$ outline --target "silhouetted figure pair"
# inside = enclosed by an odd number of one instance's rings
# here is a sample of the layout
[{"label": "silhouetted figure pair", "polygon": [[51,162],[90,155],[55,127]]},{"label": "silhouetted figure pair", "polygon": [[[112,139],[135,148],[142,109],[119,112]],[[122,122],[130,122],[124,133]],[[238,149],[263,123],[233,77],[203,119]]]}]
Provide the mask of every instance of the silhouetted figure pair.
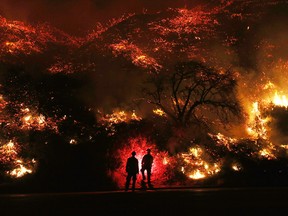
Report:
[{"label": "silhouetted figure pair", "polygon": [[125,187],[125,191],[128,191],[131,179],[132,177],[132,191],[136,190],[135,189],[135,187],[137,176],[137,175],[139,172],[139,170],[138,159],[135,157],[136,153],[134,150],[132,153],[132,156],[128,158],[126,165],[126,170],[127,174]]},{"label": "silhouetted figure pair", "polygon": [[[137,175],[139,172],[139,170],[138,159],[135,157],[136,153],[134,150],[132,153],[132,156],[128,158],[126,165],[126,170],[127,174],[125,186],[125,191],[128,191],[131,180],[132,177],[132,191],[134,191],[137,177]],[[141,167],[142,178],[141,185],[142,189],[146,189],[146,181],[145,183],[146,177],[145,172],[146,170],[147,177],[147,181],[149,188],[152,188],[151,179],[151,172],[153,161],[153,157],[151,154],[151,150],[147,148],[147,152],[142,159],[141,163],[142,169]]]}]

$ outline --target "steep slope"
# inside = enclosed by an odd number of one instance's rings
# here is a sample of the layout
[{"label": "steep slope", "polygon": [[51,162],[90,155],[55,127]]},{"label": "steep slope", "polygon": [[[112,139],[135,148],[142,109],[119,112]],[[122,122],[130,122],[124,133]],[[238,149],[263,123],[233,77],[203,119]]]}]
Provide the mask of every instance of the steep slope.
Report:
[{"label": "steep slope", "polygon": [[19,61],[23,62],[27,58],[34,56],[46,56],[41,59],[38,59],[43,61],[47,58],[51,59],[55,56],[68,51],[77,47],[79,47],[80,43],[79,39],[72,37],[65,33],[58,30],[47,24],[40,24],[35,26],[29,25],[19,21],[11,21],[4,18],[0,16],[0,46],[1,44],[0,56],[1,62],[11,62],[11,63]]}]

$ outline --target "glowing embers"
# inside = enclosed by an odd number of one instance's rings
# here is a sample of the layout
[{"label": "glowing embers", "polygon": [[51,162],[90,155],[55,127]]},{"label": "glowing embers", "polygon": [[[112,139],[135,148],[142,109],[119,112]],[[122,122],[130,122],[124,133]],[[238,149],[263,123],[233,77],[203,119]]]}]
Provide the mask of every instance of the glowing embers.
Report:
[{"label": "glowing embers", "polygon": [[225,136],[223,134],[219,133],[216,135],[209,134],[209,136],[216,138],[216,142],[218,145],[222,145],[227,146],[225,147],[229,150],[231,150],[231,145],[233,145],[237,143],[237,139]]},{"label": "glowing embers", "polygon": [[77,140],[72,138],[71,140],[70,138],[69,144],[73,145],[77,145],[78,143],[78,141]]},{"label": "glowing embers", "polygon": [[33,160],[29,162],[24,165],[22,160],[16,160],[15,164],[15,168],[13,170],[9,171],[7,171],[7,175],[8,174],[12,177],[18,178],[22,177],[27,174],[31,174],[33,171],[31,163],[32,164],[37,163],[35,162],[37,161]]},{"label": "glowing embers", "polygon": [[6,108],[5,107],[8,103],[8,101],[7,103],[3,97],[3,95],[0,95],[0,109]]},{"label": "glowing embers", "polygon": [[23,52],[23,53],[27,54],[31,54],[33,52],[40,52],[40,48],[34,45],[35,44],[31,41],[18,40],[18,41],[11,42],[13,41],[7,41],[3,44],[5,45],[3,51],[6,51],[7,53],[14,54],[18,54]]},{"label": "glowing embers", "polygon": [[49,67],[51,68],[48,68],[48,71],[53,74],[62,73],[71,74],[75,72],[75,68],[73,64],[71,63],[73,62],[66,62],[59,60],[54,64]]},{"label": "glowing embers", "polygon": [[[217,23],[216,19],[212,19],[211,14],[202,10],[190,10],[182,8],[180,9],[175,9],[176,14],[178,15],[171,19],[164,19],[159,23],[154,22],[150,24],[150,28],[157,31],[158,32],[163,35],[166,35],[170,33],[177,33],[178,35],[185,34],[191,34],[191,33],[196,35],[203,31],[210,32],[211,28]],[[198,35],[195,39],[199,40],[201,39]]]},{"label": "glowing embers", "polygon": [[155,109],[154,108],[153,113],[159,116],[165,117],[166,116],[167,116],[165,112],[161,109]]},{"label": "glowing embers", "polygon": [[114,44],[111,44],[110,47],[111,48],[114,55],[117,56],[121,54],[122,55],[127,58],[129,58],[132,62],[134,64],[137,66],[148,69],[152,69],[157,71],[163,67],[159,64],[157,62],[154,58],[149,56],[143,52],[140,48],[132,43],[127,41],[128,40],[123,40],[119,42]]},{"label": "glowing embers", "polygon": [[0,44],[1,48],[0,52],[0,56],[11,55],[15,56],[21,54],[28,55],[36,53],[40,53],[49,46],[53,43],[60,45],[69,46],[79,46],[79,40],[60,31],[46,24],[43,24],[35,26],[29,25],[19,21],[11,21],[4,18],[0,16],[0,32],[3,33],[0,39]]},{"label": "glowing embers", "polygon": [[259,152],[259,156],[262,157],[263,157],[269,160],[276,159],[277,159],[277,158],[274,153],[275,149],[275,148],[276,147],[271,144],[269,145],[265,148],[262,148]]},{"label": "glowing embers", "polygon": [[135,15],[134,13],[127,13],[129,14],[125,14],[118,18],[114,18],[110,20],[109,21],[109,22],[104,25],[103,23],[96,23],[95,27],[91,33],[90,32],[86,38],[86,42],[88,42],[94,40],[100,36],[101,34],[105,32],[110,28],[117,25],[118,24],[126,20]]},{"label": "glowing embers", "polygon": [[16,48],[16,44],[12,42],[8,42],[8,41],[4,43],[6,47],[8,52],[13,53],[14,49]]},{"label": "glowing embers", "polygon": [[22,22],[14,21],[8,21],[4,18],[0,18],[0,28],[4,30],[6,34],[4,35],[7,37],[2,37],[2,41],[0,38],[0,42],[2,45],[1,54],[9,53],[12,54],[17,54],[23,52],[27,54],[29,54],[33,51],[39,52],[39,47],[37,47],[33,41],[33,40],[34,39],[29,37],[33,34],[35,34],[35,30],[33,27],[26,25]]},{"label": "glowing embers", "polygon": [[[234,153],[235,154],[243,154],[252,158],[261,159],[265,158],[269,160],[276,159],[277,159],[276,152],[277,152],[277,148],[268,140],[264,139],[260,137],[256,138],[243,139],[238,139],[225,136],[222,134],[218,133],[217,135],[209,134],[210,137],[214,139],[219,146],[225,146],[229,151]],[[236,170],[237,169],[232,167],[232,169]]]},{"label": "glowing embers", "polygon": [[109,124],[117,124],[123,122],[128,122],[132,120],[136,120],[137,121],[141,120],[141,117],[137,116],[137,115],[134,110],[131,114],[131,112],[126,112],[122,110],[123,111],[115,111],[111,114],[107,114],[103,116],[100,120],[101,122],[105,122]]},{"label": "glowing embers", "polygon": [[118,110],[116,111],[115,111],[110,114],[102,114],[101,112],[97,112],[101,115],[100,116],[99,122],[104,126],[105,126],[107,131],[110,131],[110,135],[112,135],[116,132],[115,125],[118,124],[125,122],[128,123],[132,121],[139,121],[142,119],[141,117],[137,115],[135,111],[129,112],[127,112],[122,110]]},{"label": "glowing embers", "polygon": [[58,124],[61,119],[59,120],[44,116],[43,114],[37,112],[38,108],[34,107],[28,108],[24,103],[20,103],[17,101],[6,101],[6,97],[5,99],[4,96],[0,95],[0,122],[6,129],[18,131],[32,130],[52,130],[58,133]]},{"label": "glowing embers", "polygon": [[11,140],[9,142],[0,146],[0,162],[3,163],[7,163],[16,160],[17,158],[19,146],[16,144]]},{"label": "glowing embers", "polygon": [[199,179],[203,179],[216,174],[221,170],[219,162],[209,162],[208,157],[207,153],[206,155],[203,149],[199,147],[191,147],[188,153],[183,153],[179,156],[182,161],[183,164],[181,168],[181,172],[190,178],[195,180]]},{"label": "glowing embers", "polygon": [[20,152],[20,146],[16,143],[11,140],[8,143],[4,144],[0,147],[0,162],[3,166],[8,168],[10,170],[6,171],[6,174],[12,177],[19,178],[29,173],[31,174],[33,171],[34,166],[36,162],[34,159],[30,160],[27,160],[23,161],[18,155],[19,150]]},{"label": "glowing embers", "polygon": [[23,108],[22,110],[21,108],[20,116],[19,114],[21,121],[21,129],[27,129],[25,130],[31,129],[42,130],[46,128],[49,128],[54,130],[57,131],[57,123],[52,121],[51,119],[47,118],[43,115],[41,114],[37,114],[37,113],[32,111],[28,108]]},{"label": "glowing embers", "polygon": [[172,30],[173,28],[178,34],[179,32],[186,33],[198,33],[196,32],[200,30],[194,27],[202,25],[201,26],[209,24],[215,24],[215,20],[211,20],[211,14],[208,13],[200,10],[199,11],[193,10],[184,9],[182,8],[183,9],[178,9],[178,11],[179,15],[173,19],[170,20],[170,25]]},{"label": "glowing embers", "polygon": [[236,162],[234,162],[234,164],[233,162],[231,166],[232,170],[237,171],[237,172],[242,170],[244,168],[241,166],[242,165]]}]

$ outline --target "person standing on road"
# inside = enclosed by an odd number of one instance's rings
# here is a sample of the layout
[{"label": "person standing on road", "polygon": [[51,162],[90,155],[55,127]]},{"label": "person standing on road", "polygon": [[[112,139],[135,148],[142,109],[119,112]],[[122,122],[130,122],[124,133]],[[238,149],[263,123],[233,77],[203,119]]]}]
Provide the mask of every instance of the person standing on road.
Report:
[{"label": "person standing on road", "polygon": [[143,182],[144,181],[146,180],[145,171],[146,169],[147,177],[147,182],[149,187],[152,187],[151,180],[151,172],[153,161],[153,156],[151,154],[151,150],[149,149],[147,149],[147,155],[146,153],[142,159],[141,165],[142,165],[141,171],[142,175]]},{"label": "person standing on road", "polygon": [[126,170],[127,174],[125,187],[125,191],[128,191],[131,179],[132,177],[132,191],[136,190],[135,189],[135,187],[137,176],[137,175],[139,172],[139,168],[138,159],[135,157],[136,153],[134,150],[132,153],[132,156],[128,158],[126,165]]}]

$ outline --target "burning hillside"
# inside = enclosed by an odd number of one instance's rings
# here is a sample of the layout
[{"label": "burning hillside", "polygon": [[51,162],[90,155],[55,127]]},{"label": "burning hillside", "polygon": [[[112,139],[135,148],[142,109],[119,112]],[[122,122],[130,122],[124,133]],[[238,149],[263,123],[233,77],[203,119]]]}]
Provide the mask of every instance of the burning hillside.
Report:
[{"label": "burning hillside", "polygon": [[[287,177],[287,139],[288,99],[287,82],[288,58],[286,49],[288,32],[284,27],[287,20],[287,11],[288,5],[286,1],[219,1],[191,8],[173,8],[155,13],[132,14],[113,20],[107,25],[98,24],[96,29],[85,37],[77,39],[46,24],[32,25],[0,17],[1,50],[0,103],[1,140],[0,149],[1,175],[10,178],[34,174],[40,166],[40,159],[46,161],[51,172],[60,176],[60,167],[65,170],[68,179],[73,168],[66,165],[71,161],[77,165],[77,156],[85,151],[93,163],[82,154],[83,163],[89,172],[98,174],[95,179],[105,174],[120,188],[124,186],[125,176],[125,164],[132,151],[136,151],[136,156],[140,161],[147,148],[152,149],[155,160],[152,170],[152,176],[155,187],[167,185],[192,185],[206,183],[220,184],[218,178],[248,173],[255,168],[266,172],[265,163],[274,163],[284,160],[284,165],[273,167]],[[78,172],[84,174],[83,170],[78,166]],[[54,156],[59,160],[51,162]]]},{"label": "burning hillside", "polygon": [[[11,21],[4,18],[0,16],[0,29],[1,41],[0,39],[1,49],[0,54],[1,62],[11,62],[15,64],[18,64],[23,61],[30,56],[38,56],[45,55],[44,59],[48,57],[44,53],[48,52],[52,55],[57,55],[52,57],[50,55],[48,58],[54,58],[58,55],[64,51],[68,51],[77,47],[81,44],[80,40],[52,27],[47,24],[40,24],[36,26],[29,25],[23,22],[17,21]],[[54,51],[57,49],[58,53]],[[43,64],[45,62],[42,58]]]}]

